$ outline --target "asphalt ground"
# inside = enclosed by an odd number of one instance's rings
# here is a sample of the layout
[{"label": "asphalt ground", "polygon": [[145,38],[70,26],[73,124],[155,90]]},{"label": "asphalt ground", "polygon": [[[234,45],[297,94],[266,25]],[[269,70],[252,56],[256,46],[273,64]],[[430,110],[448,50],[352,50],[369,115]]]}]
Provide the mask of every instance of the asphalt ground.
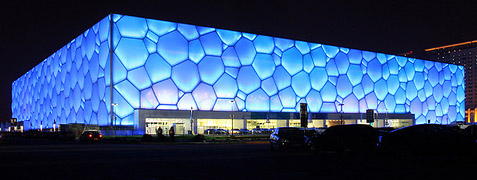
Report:
[{"label": "asphalt ground", "polygon": [[384,155],[368,154],[338,154],[331,152],[313,153],[297,149],[286,150],[282,152],[270,151],[269,144],[263,140],[257,142],[215,143],[173,143],[121,144],[101,143],[91,144],[69,143],[8,144],[0,144],[0,173],[2,177],[12,177],[11,179],[135,179],[143,180],[176,179],[339,179],[453,179],[475,177],[474,173],[477,166],[477,157],[473,155],[464,156],[456,155],[438,155],[420,156],[403,159]]}]

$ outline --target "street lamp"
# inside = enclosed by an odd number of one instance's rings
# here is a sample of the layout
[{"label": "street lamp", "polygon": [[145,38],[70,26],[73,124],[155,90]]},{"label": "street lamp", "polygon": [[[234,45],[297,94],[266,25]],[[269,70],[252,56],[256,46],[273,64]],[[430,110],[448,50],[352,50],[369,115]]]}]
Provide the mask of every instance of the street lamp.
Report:
[{"label": "street lamp", "polygon": [[387,125],[388,115],[388,111],[389,110],[385,109],[386,113],[386,117],[384,121],[384,127],[388,126]]},{"label": "street lamp", "polygon": [[190,123],[191,131],[191,135],[194,135],[193,130],[194,130],[192,117],[193,111],[193,107],[191,107],[190,110]]},{"label": "street lamp", "polygon": [[230,102],[232,107],[231,106],[232,111],[231,116],[231,120],[232,124],[231,129],[231,136],[233,136],[233,132],[234,122],[233,123],[234,119],[234,113],[233,115],[234,110],[234,106],[235,100],[231,100]]},{"label": "street lamp", "polygon": [[342,106],[345,104],[341,103],[339,104],[340,108],[340,125],[343,125],[343,111]]},{"label": "street lamp", "polygon": [[116,121],[117,117],[116,110],[116,106],[120,105],[117,103],[113,103],[111,104],[113,107],[114,121],[113,127],[114,125],[113,129],[114,127],[114,136],[116,136]]}]

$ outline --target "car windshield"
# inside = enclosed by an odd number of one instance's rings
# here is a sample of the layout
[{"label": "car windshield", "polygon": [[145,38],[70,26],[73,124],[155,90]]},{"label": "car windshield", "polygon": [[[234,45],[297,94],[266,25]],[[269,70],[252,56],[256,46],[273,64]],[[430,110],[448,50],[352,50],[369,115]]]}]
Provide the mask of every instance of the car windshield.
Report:
[{"label": "car windshield", "polygon": [[279,133],[278,133],[279,135],[288,136],[302,136],[304,135],[303,131],[297,128],[281,128],[283,129],[279,129]]}]

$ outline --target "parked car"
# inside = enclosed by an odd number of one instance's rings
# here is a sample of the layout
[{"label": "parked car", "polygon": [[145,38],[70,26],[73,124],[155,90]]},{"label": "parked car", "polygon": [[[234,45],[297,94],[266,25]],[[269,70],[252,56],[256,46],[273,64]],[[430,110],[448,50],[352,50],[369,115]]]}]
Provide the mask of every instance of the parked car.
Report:
[{"label": "parked car", "polygon": [[251,131],[247,129],[240,129],[239,132],[240,130],[241,134],[251,134]]},{"label": "parked car", "polygon": [[97,142],[102,140],[102,133],[101,135],[99,131],[84,131],[80,136],[80,142]]},{"label": "parked car", "polygon": [[436,124],[421,124],[419,125],[409,126],[392,131],[382,137],[379,146],[379,151],[384,153],[396,155],[399,157],[407,157],[417,154],[426,155],[424,154],[447,153],[467,153],[472,150],[473,142],[472,138],[448,126]]},{"label": "parked car", "polygon": [[360,124],[353,124],[351,125],[340,125],[332,126],[326,129],[322,134],[315,137],[311,137],[307,142],[308,148],[313,151],[332,151],[340,153],[346,152],[355,153],[369,153],[375,151],[377,146],[378,138],[376,131],[372,126]]},{"label": "parked car", "polygon": [[298,128],[294,127],[279,127],[274,130],[274,131],[270,136],[270,149],[273,150],[275,149],[282,150],[286,148],[300,148],[304,147],[305,138],[304,136],[304,132]]},{"label": "parked car", "polygon": [[241,131],[238,129],[231,129],[229,132],[232,134],[238,135],[236,134],[241,134]]}]

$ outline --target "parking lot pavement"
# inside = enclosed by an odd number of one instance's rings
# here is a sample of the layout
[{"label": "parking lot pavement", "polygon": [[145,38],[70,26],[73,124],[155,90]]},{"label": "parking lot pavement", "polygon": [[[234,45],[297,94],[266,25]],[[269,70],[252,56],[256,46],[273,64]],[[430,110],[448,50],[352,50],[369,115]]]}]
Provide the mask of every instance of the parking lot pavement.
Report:
[{"label": "parking lot pavement", "polygon": [[1,157],[0,170],[14,175],[19,179],[161,179],[239,179],[255,177],[251,179],[273,178],[278,179],[295,179],[299,178],[318,179],[400,179],[421,177],[427,179],[455,179],[474,169],[477,161],[475,156],[464,157],[448,156],[426,156],[403,160],[385,156],[369,155],[344,155],[328,152],[314,154],[296,149],[281,151],[270,151],[268,143],[248,144],[103,144],[98,144],[1,145],[0,150]]}]

